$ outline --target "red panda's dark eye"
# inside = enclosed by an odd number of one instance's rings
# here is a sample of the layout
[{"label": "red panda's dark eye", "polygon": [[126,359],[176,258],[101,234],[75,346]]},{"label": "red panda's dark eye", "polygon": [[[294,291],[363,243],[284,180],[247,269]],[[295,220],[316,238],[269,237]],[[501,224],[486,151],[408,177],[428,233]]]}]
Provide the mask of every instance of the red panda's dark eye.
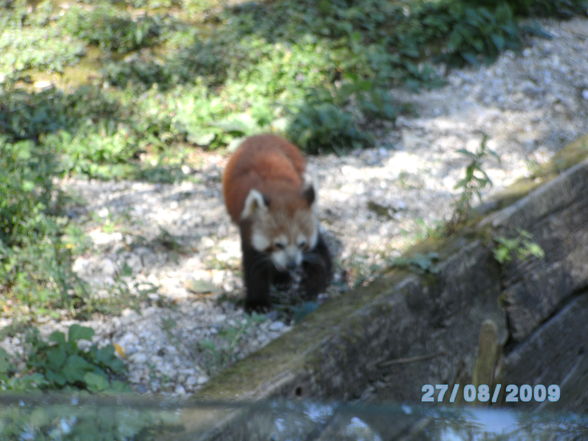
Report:
[{"label": "red panda's dark eye", "polygon": [[274,243],[274,247],[279,250],[281,250],[285,248],[285,244],[277,242],[278,243]]},{"label": "red panda's dark eye", "polygon": [[307,246],[307,242],[305,240],[301,240],[300,242],[299,240],[298,247],[301,249],[305,249]]}]

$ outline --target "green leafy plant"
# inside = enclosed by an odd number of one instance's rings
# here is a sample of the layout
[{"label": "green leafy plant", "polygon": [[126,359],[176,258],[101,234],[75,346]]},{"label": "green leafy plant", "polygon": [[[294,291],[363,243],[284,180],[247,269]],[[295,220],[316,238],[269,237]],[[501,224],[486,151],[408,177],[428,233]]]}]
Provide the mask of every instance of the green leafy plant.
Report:
[{"label": "green leafy plant", "polygon": [[14,27],[3,30],[0,34],[0,50],[2,54],[0,58],[0,74],[7,78],[16,76],[20,73],[32,69],[44,70],[51,72],[62,72],[67,65],[75,64],[86,52],[83,44],[70,38],[69,41],[64,41],[55,29],[48,30],[39,28],[32,28],[22,29]]},{"label": "green leafy plant", "polygon": [[465,170],[465,176],[454,186],[461,191],[459,196],[453,205],[453,214],[446,227],[446,231],[450,232],[454,231],[457,226],[465,222],[471,213],[473,201],[476,196],[481,201],[481,192],[486,188],[492,185],[492,181],[483,168],[483,164],[488,156],[492,156],[499,160],[498,155],[488,147],[488,136],[483,134],[481,142],[477,151],[473,152],[463,149],[459,149],[458,152],[468,158],[469,162]]},{"label": "green leafy plant", "polygon": [[124,127],[118,126],[113,121],[102,121],[96,125],[87,125],[73,134],[69,131],[64,130],[46,137],[44,141],[55,150],[64,154],[61,164],[63,171],[69,172],[73,171],[93,177],[105,179],[115,177],[121,177],[133,170],[132,160],[142,148],[142,143],[132,131]]},{"label": "green leafy plant", "polygon": [[513,260],[517,260],[521,261],[530,257],[543,258],[545,254],[540,245],[533,241],[533,235],[527,231],[519,229],[516,236],[512,237],[498,236],[494,237],[495,246],[493,252],[494,257],[500,264],[504,264]]},{"label": "green leafy plant", "polygon": [[511,8],[507,3],[498,3],[494,9],[483,7],[473,7],[463,4],[456,4],[449,7],[448,11],[453,23],[448,36],[448,41],[440,56],[440,60],[453,64],[477,64],[481,61],[489,61],[495,59],[499,53],[507,49],[516,50],[521,48],[522,44],[521,33],[517,21]]},{"label": "green leafy plant", "polygon": [[287,129],[287,135],[295,143],[306,151],[314,154],[330,152],[341,153],[345,150],[353,148],[360,148],[370,144],[372,140],[370,136],[358,128],[351,115],[332,103],[324,102],[315,104],[310,103],[300,108],[293,117]]},{"label": "green leafy plant", "polygon": [[162,63],[151,60],[140,60],[132,60],[124,62],[108,62],[102,69],[102,74],[107,81],[111,84],[122,88],[129,87],[145,90],[156,83],[166,90],[173,81],[171,69],[166,69]]},{"label": "green leafy plant", "polygon": [[102,48],[114,52],[123,53],[154,44],[157,40],[161,31],[161,21],[157,18],[145,15],[134,19],[128,14],[111,6],[102,4],[90,10],[77,7],[70,8],[62,19],[61,23],[66,31],[77,37]]},{"label": "green leafy plant", "polygon": [[6,314],[55,314],[59,309],[70,311],[84,298],[85,286],[71,270],[71,251],[63,241],[61,231],[68,222],[59,216],[61,196],[52,183],[55,167],[52,152],[36,145],[31,141],[8,142],[5,138],[0,138],[0,240],[0,290],[3,294],[0,302]]},{"label": "green leafy plant", "polygon": [[119,379],[125,376],[125,367],[122,361],[115,356],[113,346],[109,345],[99,348],[95,343],[83,350],[79,343],[83,341],[90,341],[95,332],[90,328],[75,324],[70,326],[67,335],[58,331],[52,332],[47,341],[42,338],[36,328],[29,329],[25,339],[28,350],[23,361],[24,370],[18,373],[15,369],[16,364],[10,355],[4,350],[0,348],[0,386],[3,390],[24,391],[35,389],[73,389],[86,390],[92,392],[125,392],[131,389]]},{"label": "green leafy plant", "polygon": [[37,142],[42,134],[51,133],[68,126],[69,122],[62,93],[52,90],[36,93],[30,93],[24,90],[15,89],[5,90],[0,89],[0,132],[6,141],[32,140]]},{"label": "green leafy plant", "polygon": [[[79,343],[83,341],[90,341],[94,334],[93,329],[75,324],[70,326],[67,335],[59,331],[52,332],[47,341],[40,336],[38,329],[34,328],[28,333],[27,338],[28,353],[24,361],[26,373],[9,380],[5,376],[10,373],[8,367],[3,370],[4,377],[2,385],[3,389],[27,389],[31,388],[52,389],[73,389],[86,390],[92,392],[123,392],[131,389],[119,379],[124,377],[125,371],[124,363],[116,357],[114,347],[110,345],[99,347],[95,344],[91,344],[87,349],[82,349]],[[7,355],[4,351],[0,356],[0,368],[7,365],[2,363],[2,359],[7,360]]]}]

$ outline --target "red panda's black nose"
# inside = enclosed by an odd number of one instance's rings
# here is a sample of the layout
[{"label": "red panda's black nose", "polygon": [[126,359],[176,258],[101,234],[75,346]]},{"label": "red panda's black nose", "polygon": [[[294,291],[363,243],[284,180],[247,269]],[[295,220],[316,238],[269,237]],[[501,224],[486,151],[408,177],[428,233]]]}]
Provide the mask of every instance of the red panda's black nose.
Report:
[{"label": "red panda's black nose", "polygon": [[298,265],[297,264],[295,260],[292,260],[287,263],[287,270],[292,271],[296,269]]}]

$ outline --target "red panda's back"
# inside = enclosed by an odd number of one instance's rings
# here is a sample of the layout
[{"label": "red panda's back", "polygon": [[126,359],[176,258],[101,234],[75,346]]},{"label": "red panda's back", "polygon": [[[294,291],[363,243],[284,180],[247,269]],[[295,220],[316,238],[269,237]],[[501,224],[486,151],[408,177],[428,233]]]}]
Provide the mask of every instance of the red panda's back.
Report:
[{"label": "red panda's back", "polygon": [[256,189],[266,195],[274,195],[285,190],[298,192],[302,187],[305,168],[305,160],[298,148],[279,136],[271,134],[264,134],[248,137],[238,148],[228,161],[223,177],[223,191],[225,203],[232,220],[238,224],[245,200],[251,189]]}]

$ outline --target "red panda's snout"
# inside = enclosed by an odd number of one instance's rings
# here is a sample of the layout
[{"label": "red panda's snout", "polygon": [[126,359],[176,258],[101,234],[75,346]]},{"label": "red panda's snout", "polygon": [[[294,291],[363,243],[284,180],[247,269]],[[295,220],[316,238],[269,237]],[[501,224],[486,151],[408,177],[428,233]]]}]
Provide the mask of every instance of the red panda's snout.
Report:
[{"label": "red panda's snout", "polygon": [[286,249],[273,251],[271,254],[271,258],[272,262],[276,268],[280,271],[289,271],[294,270],[299,267],[302,262],[302,253],[297,247],[293,246],[289,246],[285,248]]}]

